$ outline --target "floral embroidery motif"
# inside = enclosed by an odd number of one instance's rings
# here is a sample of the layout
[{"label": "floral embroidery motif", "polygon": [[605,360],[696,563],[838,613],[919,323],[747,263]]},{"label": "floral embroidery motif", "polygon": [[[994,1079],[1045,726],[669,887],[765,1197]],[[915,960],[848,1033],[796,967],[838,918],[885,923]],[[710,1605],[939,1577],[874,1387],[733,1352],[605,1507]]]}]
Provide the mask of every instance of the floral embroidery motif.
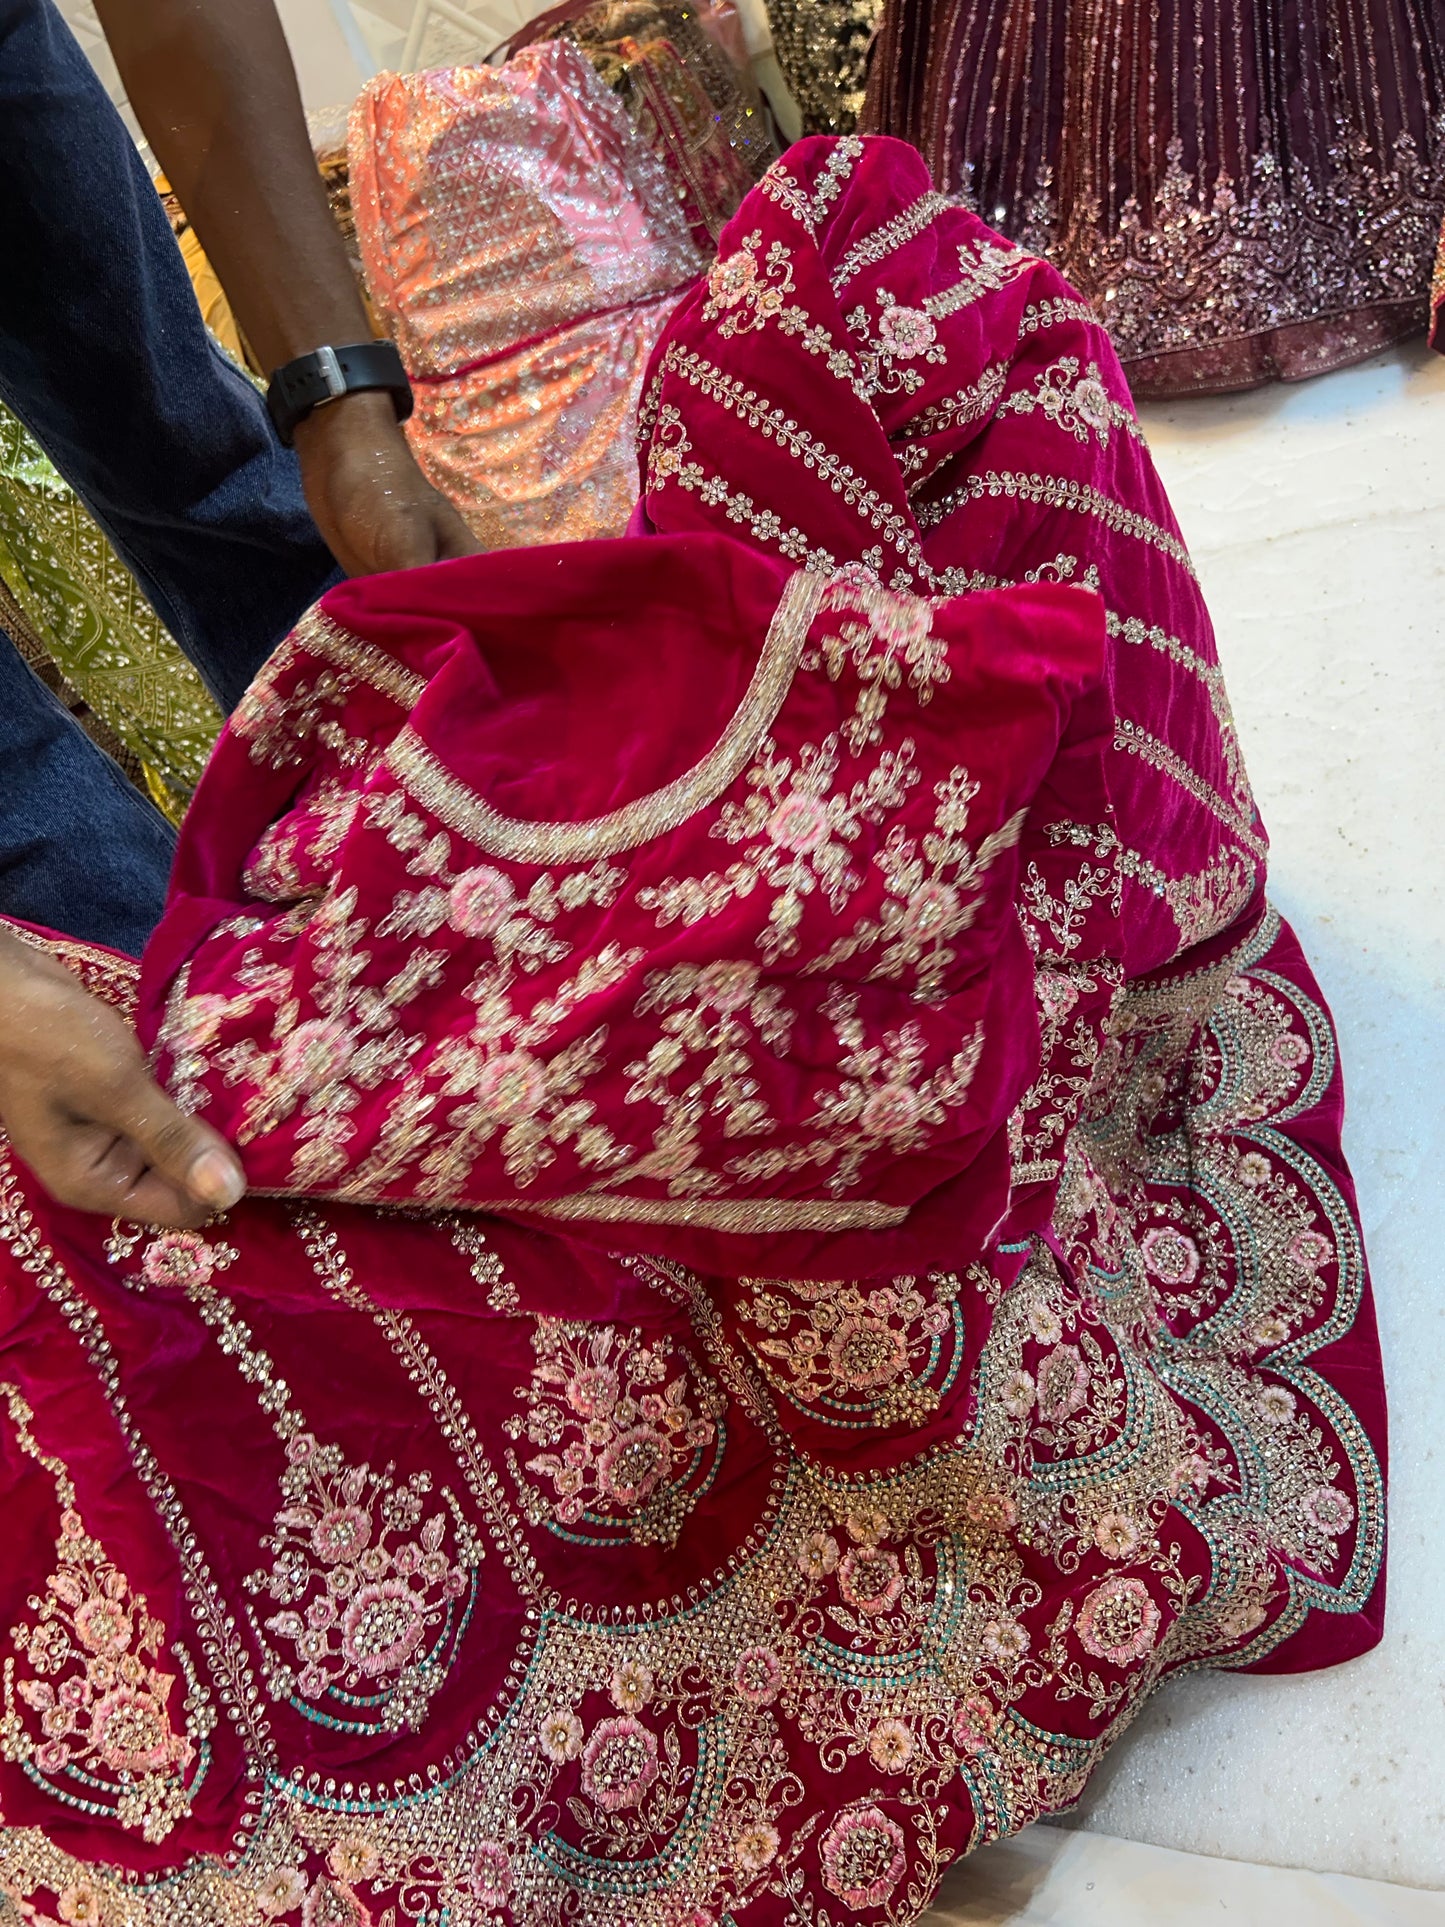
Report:
[{"label": "floral embroidery motif", "polygon": [[1095,437],[1101,447],[1108,447],[1110,428],[1119,428],[1141,441],[1143,437],[1131,408],[1116,401],[1108,394],[1097,362],[1091,362],[1081,376],[1078,356],[1063,356],[1037,376],[1033,391],[1018,390],[1001,403],[999,413],[1040,413],[1079,442],[1086,443]]},{"label": "floral embroidery motif", "polygon": [[884,875],[887,894],[877,919],[860,918],[850,933],[807,967],[807,974],[825,974],[861,951],[882,949],[869,981],[896,980],[908,970],[917,971],[913,995],[922,1004],[940,999],[944,976],[956,958],[947,941],[972,925],[979,903],[977,889],[998,857],[1016,845],[1028,812],[1021,810],[972,849],[966,839],[970,806],[979,789],[961,766],[934,789],[938,802],[933,831],[919,842],[895,828],[872,860]]},{"label": "floral embroidery motif", "polygon": [[715,1477],[725,1444],[725,1398],[669,1336],[650,1339],[640,1331],[538,1318],[532,1340],[536,1358],[530,1385],[519,1391],[527,1407],[506,1422],[508,1434],[541,1449],[522,1463],[509,1451],[508,1460],[530,1519],[587,1545],[673,1544],[693,1506]]},{"label": "floral embroidery motif", "polygon": [[[290,1437],[274,1536],[266,1542],[273,1563],[254,1572],[245,1583],[280,1607],[264,1620],[264,1629],[289,1648],[295,1659],[273,1664],[268,1684],[276,1698],[340,1704],[378,1717],[383,1728],[418,1727],[445,1674],[466,1622],[459,1608],[474,1584],[466,1563],[448,1556],[446,1512],[423,1517],[431,1476],[419,1471],[402,1483],[364,1464],[348,1465],[337,1446],[320,1444],[309,1432]],[[462,1554],[479,1555],[468,1528],[452,1501]],[[369,1731],[372,1722],[332,1718],[327,1722],[351,1731]]]},{"label": "floral embroidery motif", "polygon": [[[553,932],[559,915],[591,905],[610,908],[625,881],[625,871],[600,860],[588,869],[568,873],[559,878],[544,870],[521,899],[512,879],[492,864],[477,865],[449,878],[421,890],[399,893],[388,916],[377,925],[378,937],[396,935],[428,939],[446,927],[470,939],[486,939],[498,963],[530,972],[565,959],[573,947]],[[371,803],[371,821],[401,836],[420,819],[401,808],[401,797],[394,793]]]},{"label": "floral embroidery motif", "polygon": [[[671,1195],[682,1196],[721,1189],[724,1179],[699,1166],[699,1128],[705,1115],[721,1116],[726,1137],[748,1136],[770,1129],[774,1120],[758,1089],[751,1046],[755,1037],[772,1052],[782,1054],[795,1019],[779,986],[762,983],[760,966],[746,961],[721,960],[704,966],[686,964],[648,975],[636,1014],[663,1013],[659,1035],[644,1059],[628,1065],[627,1102],[652,1102],[665,1117],[655,1133],[652,1150],[605,1180],[616,1185],[642,1177],[666,1180]],[[695,1058],[705,1058],[684,1088],[674,1093],[670,1081]]]},{"label": "floral embroidery motif", "polygon": [[817,744],[803,744],[795,761],[767,738],[746,778],[752,792],[744,801],[725,803],[712,832],[724,841],[748,846],[743,857],[725,872],[665,881],[638,892],[639,907],[654,912],[661,928],[679,920],[688,925],[718,914],[734,897],[746,897],[764,883],[773,889],[768,925],[756,941],[769,963],[795,952],[806,899],[821,890],[834,914],[840,914],[863,879],[850,861],[847,844],[856,841],[864,824],[877,824],[904,805],[908,791],[918,780],[912,740],[905,738],[898,750],[883,750],[868,776],[845,792],[836,787],[841,751],[840,737],[834,732]]},{"label": "floral embroidery motif", "polygon": [[963,1329],[957,1302],[962,1280],[951,1274],[937,1272],[924,1279],[901,1278],[885,1283],[744,1280],[738,1316],[757,1331],[746,1340],[772,1384],[795,1404],[828,1425],[853,1429],[922,1421],[952,1385],[962,1356]]},{"label": "floral embroidery motif", "polygon": [[[717,1379],[777,1455],[775,1509],[749,1513],[742,1542],[699,1505],[686,1539],[704,1543],[687,1598],[642,1585],[636,1619],[558,1599],[538,1576],[533,1540],[469,1432],[466,1407],[414,1332],[392,1357],[423,1380],[440,1436],[504,1553],[495,1577],[499,1640],[518,1632],[516,1668],[499,1681],[470,1736],[415,1750],[417,1777],[325,1793],[272,1774],[244,1854],[194,1856],[162,1882],[125,1882],[32,1829],[0,1829],[0,1888],[31,1913],[163,1927],[183,1914],[219,1927],[493,1927],[488,1914],[554,1926],[580,1912],[638,1927],[711,1927],[754,1906],[837,1920],[877,1909],[896,1927],[925,1908],[964,1826],[980,1844],[1073,1800],[1122,1717],[1166,1666],[1255,1662],[1302,1623],[1309,1608],[1358,1611],[1378,1568],[1383,1492],[1362,1430],[1309,1351],[1345,1337],[1360,1301],[1362,1258],[1338,1179],[1290,1132],[1334,1076],[1327,1019],[1290,985],[1293,956],[1268,954],[1276,925],[1227,964],[1191,977],[1162,975],[1119,992],[1097,934],[1116,912],[1122,873],[1202,925],[1245,873],[1210,863],[1202,879],[1161,879],[1143,857],[1067,831],[1079,864],[1035,848],[1028,898],[1046,1064],[1020,1111],[1014,1178],[1058,1180],[1048,1238],[991,1251],[960,1285],[969,1354],[964,1395],[932,1412],[902,1399],[929,1351],[932,1280],[837,1286],[835,1324],[822,1296],[749,1285],[787,1301],[778,1329],[743,1319],[746,1344],[682,1268],[625,1269],[628,1279],[667,1279],[690,1309]],[[792,1004],[768,1005],[766,966],[733,956],[716,981],[678,977],[656,1014],[687,1044],[685,1062],[628,1049],[658,1090],[718,1098],[747,1118],[748,1093],[728,1054],[747,1037],[764,1067],[767,1026],[787,1024]],[[440,814],[406,816],[413,879],[399,912],[484,945],[512,873],[469,855]],[[871,1399],[920,1425],[884,1459],[848,1433],[843,1471],[794,1446],[789,1386],[864,1412]],[[207,1240],[153,1240],[139,1263],[143,1283],[211,1292],[234,1273]],[[680,486],[829,571],[832,560],[701,462]],[[297,1013],[296,1062],[325,1067],[378,1033],[340,1011]],[[1126,507],[1052,477],[993,477],[999,498],[1075,508],[1083,532]],[[82,1292],[62,1297],[1,1181],[11,1245],[88,1345]],[[503,1316],[518,1309],[506,1279],[474,1242],[461,1241],[474,1285]],[[880,1063],[864,1103],[874,1124],[905,1123],[910,1104]],[[781,173],[770,193],[809,225],[827,214],[830,175],[816,194]],[[517,1457],[580,1446],[594,1480],[601,1450],[553,1384],[565,1436]],[[236,1323],[216,1328],[269,1401],[280,1381]],[[1232,773],[1221,777],[1205,715],[1199,775],[1248,817]],[[265,1751],[246,1724],[246,1672],[230,1673],[249,1767],[267,1774]],[[435,1231],[437,1264],[470,1290],[450,1222]],[[623,1468],[614,1485],[645,1510],[646,1455]],[[853,507],[858,478],[834,459],[814,471]],[[659,1382],[635,1384],[621,1370],[618,1406],[679,1376],[676,1353]],[[542,1507],[558,1503],[551,1476],[513,1468]],[[1022,329],[1056,326],[1074,304],[1030,306]],[[343,976],[375,929],[324,953]],[[790,1344],[810,1321],[820,1342],[767,1358],[754,1340]],[[567,922],[527,913],[544,942],[566,942]],[[630,1546],[629,1514],[586,1529]],[[1008,278],[1029,258],[999,248],[988,269]],[[1179,660],[1156,630],[1114,632]],[[784,445],[802,468],[819,443],[801,431]]]},{"label": "floral embroidery motif", "polygon": [[858,358],[860,378],[856,385],[865,402],[878,394],[915,393],[924,385],[925,377],[912,363],[917,359],[932,365],[942,365],[947,359],[934,321],[926,311],[901,305],[885,291],[880,291],[878,317],[872,316],[865,305],[856,306],[846,317],[847,325],[863,348]]},{"label": "floral embroidery motif", "polygon": [[[918,542],[914,518],[899,511],[852,466],[832,453],[779,404],[772,404],[705,358],[674,343],[665,349],[656,379],[676,378],[702,393],[742,422],[815,469],[856,512],[867,528],[887,541],[898,553],[907,571],[899,587],[906,589],[918,582],[933,585],[936,580]],[[728,484],[716,477],[717,501],[729,499]],[[639,443],[647,440],[649,424],[639,417]],[[830,555],[824,565],[830,574],[836,565]],[[740,497],[751,515],[752,498]],[[730,519],[745,519],[741,511],[735,517],[729,507]]]},{"label": "floral embroidery motif", "polygon": [[27,1601],[34,1619],[9,1629],[11,1652],[4,1663],[4,1713],[0,1720],[0,1757],[20,1764],[30,1779],[69,1807],[110,1816],[151,1843],[162,1842],[187,1815],[208,1769],[215,1716],[207,1694],[183,1646],[170,1647],[187,1687],[181,1707],[170,1705],[177,1678],[161,1666],[167,1630],[89,1532],[75,1507],[75,1489],[61,1460],[43,1453],[30,1430],[33,1413],[15,1385],[0,1385],[20,1449],[51,1475],[61,1513],[55,1565],[42,1592]]},{"label": "floral embroidery motif", "polygon": [[807,1121],[823,1133],[800,1144],[760,1150],[732,1161],[728,1169],[745,1179],[767,1178],[806,1162],[821,1167],[837,1161],[827,1186],[835,1197],[854,1185],[867,1158],[884,1144],[898,1157],[926,1143],[930,1131],[946,1124],[948,1112],[964,1105],[984,1046],[982,1026],[971,1032],[962,1050],[924,1077],[925,1039],[919,1027],[910,1023],[870,1044],[858,1014],[860,999],[835,987],[826,996],[820,1013],[832,1026],[841,1051],[837,1086],[819,1090],[817,1111]]},{"label": "floral embroidery motif", "polygon": [[[405,1890],[410,1913],[499,1905],[541,1919],[583,1890],[652,1927],[679,1927],[739,1910],[768,1883],[819,1881],[840,1906],[916,1913],[942,1850],[930,1829],[942,1786],[959,1785],[992,1834],[1075,1796],[1115,1720],[1164,1666],[1195,1658],[1257,1659],[1300,1621],[1293,1589],[1332,1601],[1362,1598],[1378,1557],[1382,1492],[1357,1429],[1335,1403],[1321,1404],[1303,1352],[1351,1315],[1360,1255],[1330,1179],[1275,1130],[1333,1075],[1328,1029],[1315,1007],[1259,961],[1273,940],[1269,924],[1257,941],[1206,976],[1132,985],[1117,1004],[1086,1121],[1067,1144],[1052,1245],[1039,1244],[1007,1290],[974,1272],[960,1284],[988,1337],[971,1373],[978,1413],[931,1450],[861,1480],[797,1460],[776,1522],[729,1565],[724,1587],[700,1603],[664,1602],[635,1626],[565,1617],[533,1652],[509,1737],[434,1796],[437,1831],[412,1841],[412,1790],[397,1782],[362,1816],[282,1799],[265,1822],[254,1876],[185,1870],[202,1917],[241,1927],[258,1916],[354,1924]],[[745,1290],[787,1300],[781,1329],[743,1317],[753,1361],[708,1319],[709,1291],[696,1283],[695,1316],[756,1423],[771,1427],[755,1338],[787,1339],[814,1315],[828,1293],[753,1282]],[[170,1233],[131,1245],[148,1288],[185,1281],[199,1303],[229,1271],[211,1238]],[[27,1892],[52,1875],[83,1918],[111,1889],[67,1856],[29,1849]],[[860,1769],[866,1790],[844,1808],[814,1796],[799,1810],[791,1774],[814,1757],[824,1773]],[[567,1434],[549,1449],[558,1460],[611,1386],[545,1385]],[[1090,973],[1067,961],[1044,968],[1040,1004],[1072,1023]],[[621,1331],[607,1353],[623,1396],[664,1395],[680,1363],[642,1385],[620,1357],[658,1341]],[[666,1851],[678,1872],[669,1892],[639,1900],[623,1890],[630,1862]],[[1170,1366],[1211,1389],[1180,1394],[1148,1367],[1147,1332],[1170,1324]],[[860,1324],[853,1377],[887,1379],[896,1349]],[[1180,1558],[1178,1517],[1198,1518],[1220,1555],[1195,1565]],[[568,1325],[567,1379],[590,1364],[591,1329]],[[748,971],[712,986],[737,1011],[763,980]],[[558,1818],[542,1841],[515,1817],[551,1801]],[[556,1504],[550,1479],[514,1467],[543,1505]],[[932,1282],[888,1280],[900,1297],[928,1298]],[[768,1359],[771,1389],[786,1391],[787,1364]],[[1055,1606],[1041,1611],[1040,1575],[1052,1575]],[[1112,1172],[1107,1187],[1092,1172],[1090,1146]],[[256,1348],[240,1341],[233,1354],[249,1372]],[[1249,1239],[1231,1240],[1247,1197]],[[614,1544],[632,1541],[614,1508]],[[1039,1760],[1040,1711],[1051,1750]],[[1068,1274],[1091,1267],[1087,1293]]]},{"label": "floral embroidery motif", "polygon": [[1145,1582],[1135,1577],[1112,1577],[1086,1595],[1079,1611],[1076,1628],[1081,1645],[1093,1656],[1105,1659],[1112,1667],[1125,1668],[1146,1656],[1154,1646],[1162,1618]]},{"label": "floral embroidery motif", "polygon": [[[499,1137],[504,1167],[512,1181],[523,1188],[568,1144],[583,1167],[616,1164],[625,1155],[608,1129],[595,1121],[595,1104],[581,1096],[583,1084],[598,1068],[607,1037],[605,1025],[545,1057],[540,1052],[558,1026],[588,999],[618,983],[641,959],[642,951],[605,946],[550,998],[539,1001],[525,1017],[513,1010],[507,972],[480,973],[470,993],[478,1011],[471,1031],[443,1042],[426,1075],[440,1082],[439,1097],[468,1099],[446,1114],[446,1138],[420,1159],[418,1195],[433,1202],[452,1202],[476,1159],[493,1137]],[[388,1116],[410,1126],[414,1087],[403,1087]],[[374,1166],[361,1166],[365,1183],[375,1183]],[[387,1156],[387,1132],[377,1159]],[[415,1139],[408,1136],[401,1141],[408,1151]]]},{"label": "floral embroidery motif", "polygon": [[[423,1518],[433,1478],[424,1469],[399,1482],[392,1471],[348,1462],[338,1446],[316,1439],[270,1358],[211,1280],[237,1258],[234,1250],[191,1233],[165,1233],[145,1245],[133,1286],[185,1289],[226,1354],[237,1357],[286,1454],[273,1533],[262,1542],[272,1561],[248,1574],[244,1587],[279,1608],[263,1620],[250,1608],[247,1613],[267,1661],[267,1689],[308,1717],[349,1733],[419,1728],[465,1633],[483,1548],[450,1491],[441,1492],[447,1509]],[[113,1263],[129,1257],[139,1238],[113,1236],[108,1249]]]},{"label": "floral embroidery motif", "polygon": [[1181,944],[1186,947],[1202,941],[1228,927],[1245,910],[1260,884],[1260,866],[1233,846],[1222,846],[1214,862],[1191,874],[1171,879],[1156,865],[1122,844],[1111,825],[1051,824],[1046,831],[1051,842],[1089,850],[1097,857],[1117,864],[1120,874],[1134,880],[1164,902],[1177,927]]},{"label": "floral embroidery motif", "polygon": [[907,1866],[905,1839],[901,1826],[874,1805],[844,1810],[824,1834],[820,1849],[825,1887],[849,1908],[860,1911],[881,1906],[891,1897]]},{"label": "floral embroidery motif", "polygon": [[802,667],[811,668],[821,661],[831,681],[838,682],[847,668],[860,684],[855,713],[843,727],[841,734],[855,757],[879,741],[890,696],[902,686],[904,670],[917,703],[923,707],[950,677],[946,644],[932,633],[933,607],[920,598],[895,595],[882,588],[871,571],[856,563],[837,572],[819,603],[819,614],[842,616],[835,629],[821,635],[815,655],[805,655]]}]

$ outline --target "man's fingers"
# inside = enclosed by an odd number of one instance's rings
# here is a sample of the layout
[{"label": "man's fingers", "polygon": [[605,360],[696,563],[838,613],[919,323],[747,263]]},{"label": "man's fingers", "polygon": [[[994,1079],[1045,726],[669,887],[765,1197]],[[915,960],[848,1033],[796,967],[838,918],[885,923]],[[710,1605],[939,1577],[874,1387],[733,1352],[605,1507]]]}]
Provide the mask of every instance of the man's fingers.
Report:
[{"label": "man's fingers", "polygon": [[210,1206],[202,1204],[151,1169],[147,1169],[127,1191],[124,1201],[113,1213],[135,1223],[146,1224],[168,1229],[197,1229],[206,1223],[213,1214]]},{"label": "man's fingers", "polygon": [[163,1092],[147,1079],[131,1096],[122,1116],[115,1120],[139,1155],[141,1169],[135,1174],[132,1187],[137,1204],[145,1193],[147,1174],[206,1213],[229,1209],[245,1194],[245,1175],[235,1152],[212,1128],[181,1113]]},{"label": "man's fingers", "polygon": [[133,1142],[104,1127],[68,1124],[60,1130],[45,1133],[38,1142],[15,1143],[55,1201],[74,1210],[172,1228],[193,1228],[205,1222],[212,1210],[148,1166]]}]

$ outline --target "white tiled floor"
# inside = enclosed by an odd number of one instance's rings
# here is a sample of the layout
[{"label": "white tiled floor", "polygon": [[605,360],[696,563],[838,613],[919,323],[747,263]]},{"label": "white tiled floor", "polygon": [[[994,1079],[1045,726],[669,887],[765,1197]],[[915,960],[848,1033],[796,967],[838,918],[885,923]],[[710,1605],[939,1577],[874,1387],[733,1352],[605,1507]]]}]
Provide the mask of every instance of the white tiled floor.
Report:
[{"label": "white tiled floor", "polygon": [[[1145,409],[1148,436],[1207,588],[1251,776],[1273,839],[1272,893],[1299,930],[1339,1022],[1349,1104],[1346,1141],[1357,1180],[1384,1338],[1392,1417],[1390,1610],[1383,1647],[1347,1668],[1288,1679],[1194,1676],[1161,1692],[1111,1758],[1071,1822],[1091,1837],[1040,1828],[957,1869],[945,1884],[934,1923],[1134,1927],[1222,1919],[1278,1927],[1445,1922],[1445,1895],[1276,1875],[1238,1860],[1445,1890],[1445,1430],[1445,1272],[1441,1164],[1445,1149],[1445,810],[1445,361],[1419,346],[1306,385]],[[1131,1840],[1189,1852],[1186,1856],[1130,1848]]]}]

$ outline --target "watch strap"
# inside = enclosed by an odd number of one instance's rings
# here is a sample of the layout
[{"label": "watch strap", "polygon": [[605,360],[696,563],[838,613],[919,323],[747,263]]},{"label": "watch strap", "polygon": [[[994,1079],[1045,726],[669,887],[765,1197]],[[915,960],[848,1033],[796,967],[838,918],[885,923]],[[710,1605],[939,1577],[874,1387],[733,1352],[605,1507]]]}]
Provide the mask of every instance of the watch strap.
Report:
[{"label": "watch strap", "polygon": [[267,408],[280,441],[292,446],[296,426],[317,407],[350,393],[380,389],[391,393],[398,421],[405,421],[413,409],[413,395],[401,358],[393,342],[376,340],[343,346],[326,346],[290,361],[272,372],[266,394]]}]

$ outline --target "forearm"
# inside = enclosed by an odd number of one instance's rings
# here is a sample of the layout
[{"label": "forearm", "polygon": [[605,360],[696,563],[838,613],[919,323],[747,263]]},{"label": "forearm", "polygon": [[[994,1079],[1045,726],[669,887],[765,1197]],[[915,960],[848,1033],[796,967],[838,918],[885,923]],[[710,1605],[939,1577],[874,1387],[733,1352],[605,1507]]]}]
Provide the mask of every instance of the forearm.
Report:
[{"label": "forearm", "polygon": [[293,66],[273,0],[96,0],[96,7],[135,113],[220,279],[238,321],[263,367],[269,369],[320,346],[369,339],[370,328],[311,150]]}]

